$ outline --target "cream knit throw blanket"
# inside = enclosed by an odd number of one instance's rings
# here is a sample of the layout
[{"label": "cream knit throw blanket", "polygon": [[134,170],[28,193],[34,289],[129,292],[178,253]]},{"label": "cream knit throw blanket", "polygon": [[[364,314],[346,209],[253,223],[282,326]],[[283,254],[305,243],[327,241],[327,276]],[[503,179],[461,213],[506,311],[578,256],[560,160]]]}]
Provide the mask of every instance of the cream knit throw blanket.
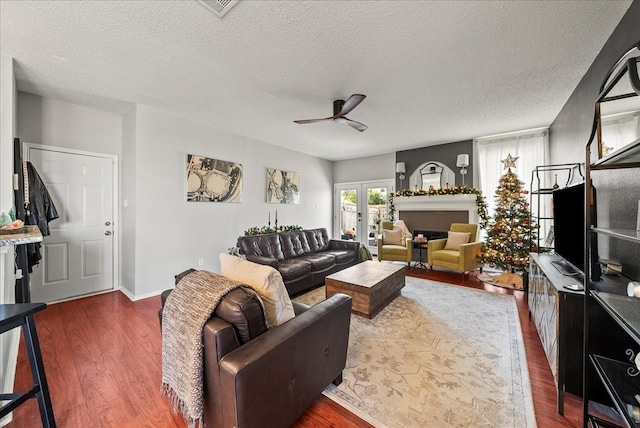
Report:
[{"label": "cream knit throw blanket", "polygon": [[165,302],[162,321],[162,393],[168,397],[175,411],[181,411],[190,428],[203,425],[203,327],[224,295],[234,289],[244,285],[208,271],[195,271],[182,278]]}]

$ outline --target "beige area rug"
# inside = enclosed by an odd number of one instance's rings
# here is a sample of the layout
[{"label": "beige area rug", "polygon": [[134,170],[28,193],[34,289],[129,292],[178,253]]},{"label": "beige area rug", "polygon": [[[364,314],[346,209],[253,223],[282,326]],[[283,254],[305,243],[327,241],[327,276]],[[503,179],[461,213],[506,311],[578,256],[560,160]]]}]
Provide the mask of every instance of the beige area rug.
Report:
[{"label": "beige area rug", "polygon": [[[352,314],[349,351],[341,385],[337,387],[331,385],[323,392],[326,396],[377,427],[536,427],[525,353],[516,304],[513,296],[496,294],[407,276],[403,293],[373,319]],[[324,286],[295,299],[312,305],[324,299]]]}]

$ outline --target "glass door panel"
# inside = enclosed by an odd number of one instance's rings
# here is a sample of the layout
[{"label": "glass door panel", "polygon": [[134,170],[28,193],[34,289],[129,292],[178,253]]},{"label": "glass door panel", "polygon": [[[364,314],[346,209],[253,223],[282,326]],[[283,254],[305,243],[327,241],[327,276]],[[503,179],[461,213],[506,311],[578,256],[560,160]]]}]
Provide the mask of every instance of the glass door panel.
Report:
[{"label": "glass door panel", "polygon": [[357,239],[357,234],[359,229],[358,224],[358,218],[359,214],[358,207],[358,196],[359,190],[355,187],[351,188],[338,189],[339,215],[338,224],[340,239]]},{"label": "glass door panel", "polygon": [[366,203],[366,208],[365,212],[367,213],[365,220],[366,222],[365,226],[367,231],[367,244],[372,252],[377,252],[377,238],[381,228],[381,222],[387,220],[388,214],[388,188],[385,186],[365,186],[367,198]]}]

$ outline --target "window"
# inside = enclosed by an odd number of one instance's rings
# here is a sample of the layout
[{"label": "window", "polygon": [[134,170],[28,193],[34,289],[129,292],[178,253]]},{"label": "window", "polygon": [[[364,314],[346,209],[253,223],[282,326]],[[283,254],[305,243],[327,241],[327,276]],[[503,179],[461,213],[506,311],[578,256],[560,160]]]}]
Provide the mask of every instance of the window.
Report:
[{"label": "window", "polygon": [[[514,157],[518,157],[516,165],[512,170],[524,184],[524,189],[529,191],[532,172],[536,166],[549,164],[549,157],[548,130],[538,130],[526,131],[489,137],[478,138],[474,140],[474,168],[476,172],[476,182],[486,199],[488,206],[488,215],[493,216],[495,212],[495,194],[500,178],[506,171],[502,162],[509,154]],[[540,231],[545,237],[548,230]]]}]

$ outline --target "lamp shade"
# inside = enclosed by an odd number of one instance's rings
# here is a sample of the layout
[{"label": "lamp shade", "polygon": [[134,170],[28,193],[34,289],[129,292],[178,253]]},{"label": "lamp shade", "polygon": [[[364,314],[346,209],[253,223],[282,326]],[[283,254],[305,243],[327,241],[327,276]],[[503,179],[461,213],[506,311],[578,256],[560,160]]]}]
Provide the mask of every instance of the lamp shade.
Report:
[{"label": "lamp shade", "polygon": [[469,155],[467,154],[459,154],[457,157],[457,159],[456,166],[459,167],[463,168],[469,166]]},{"label": "lamp shade", "polygon": [[406,167],[405,162],[397,162],[396,165],[396,173],[405,173],[406,171]]}]

